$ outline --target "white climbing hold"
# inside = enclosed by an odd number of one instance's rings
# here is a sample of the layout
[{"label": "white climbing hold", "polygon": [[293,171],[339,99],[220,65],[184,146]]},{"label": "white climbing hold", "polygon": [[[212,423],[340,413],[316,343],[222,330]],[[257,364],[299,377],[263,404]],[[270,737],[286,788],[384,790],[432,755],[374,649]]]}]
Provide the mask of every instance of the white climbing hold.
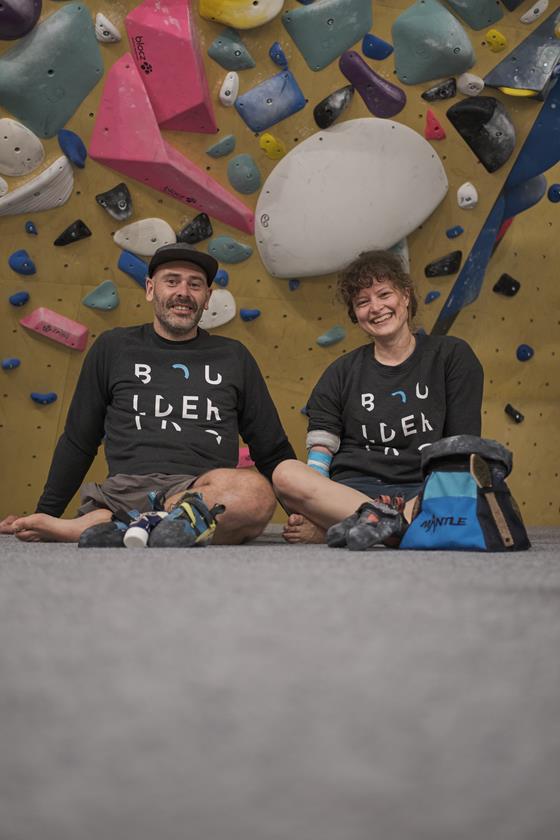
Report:
[{"label": "white climbing hold", "polygon": [[114,242],[123,249],[142,256],[152,256],[159,247],[176,242],[176,235],[172,228],[165,220],[157,218],[148,218],[127,225],[115,232],[113,236]]},{"label": "white climbing hold", "polygon": [[1,196],[5,195],[8,191],[9,187],[7,182],[1,176],[0,178],[0,196]]},{"label": "white climbing hold", "polygon": [[549,4],[549,0],[538,0],[531,8],[520,17],[520,21],[526,24],[529,24],[538,19],[543,15],[548,8]]},{"label": "white climbing hold", "polygon": [[231,71],[226,75],[219,92],[219,100],[221,104],[227,107],[233,106],[238,95],[239,91],[239,76],[235,71]]},{"label": "white climbing hold", "polygon": [[0,215],[13,215],[25,212],[36,212],[50,209],[60,206],[66,202],[72,193],[74,182],[72,166],[66,155],[62,155],[40,174],[0,199]]},{"label": "white climbing hold", "polygon": [[460,186],[457,192],[457,199],[459,207],[463,209],[471,209],[477,206],[478,200],[478,194],[476,189],[473,184],[469,182],[466,182]]},{"label": "white climbing hold", "polygon": [[215,288],[210,296],[208,308],[204,313],[199,323],[200,328],[209,330],[224,325],[233,319],[236,314],[236,305],[234,297],[227,289]]},{"label": "white climbing hold", "polygon": [[9,118],[2,118],[0,122],[0,173],[9,176],[18,176],[30,173],[42,163],[45,155],[42,143],[36,135],[21,123]]},{"label": "white climbing hold", "polygon": [[484,80],[475,74],[467,73],[462,73],[457,79],[457,88],[464,96],[477,96],[484,88]]},{"label": "white climbing hold", "polygon": [[98,41],[109,43],[115,43],[121,41],[121,35],[117,27],[102,13],[98,12],[95,19],[95,34]]}]

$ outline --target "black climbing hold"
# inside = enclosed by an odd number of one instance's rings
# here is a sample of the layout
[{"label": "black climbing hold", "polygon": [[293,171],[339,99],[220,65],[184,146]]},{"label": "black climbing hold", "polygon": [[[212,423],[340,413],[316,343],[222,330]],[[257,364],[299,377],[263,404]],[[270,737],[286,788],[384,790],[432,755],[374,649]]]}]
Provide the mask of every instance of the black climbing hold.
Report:
[{"label": "black climbing hold", "polygon": [[460,268],[462,257],[462,252],[458,250],[450,253],[429,263],[425,268],[425,277],[431,277],[446,276],[456,273]]},{"label": "black climbing hold", "polygon": [[53,243],[56,246],[64,246],[88,237],[92,235],[91,232],[87,226],[81,219],[77,219],[62,232]]},{"label": "black climbing hold", "polygon": [[111,189],[95,196],[97,203],[101,206],[115,219],[121,221],[130,217],[133,212],[132,198],[127,186],[123,181]]},{"label": "black climbing hold", "polygon": [[510,297],[515,296],[521,287],[521,283],[506,273],[503,273],[494,285],[492,290],[497,293]]},{"label": "black climbing hold", "polygon": [[516,138],[515,129],[507,113],[501,103],[492,97],[477,96],[468,98],[450,107],[447,112],[447,117],[452,124],[489,172],[494,172],[506,163],[514,149]]},{"label": "black climbing hold", "polygon": [[213,236],[213,229],[208,215],[204,213],[200,213],[177,234],[177,241],[191,244],[195,244]]},{"label": "black climbing hold", "polygon": [[456,95],[457,87],[455,78],[450,78],[430,88],[422,93],[421,96],[424,100],[429,102],[443,100],[454,97]]},{"label": "black climbing hold", "polygon": [[524,419],[524,415],[510,404],[509,403],[505,406],[504,410],[507,415],[513,419],[515,423],[520,424]]},{"label": "black climbing hold", "polygon": [[313,115],[317,126],[321,129],[326,129],[335,122],[349,105],[352,99],[354,91],[353,85],[346,85],[330,94],[316,105],[313,111]]}]

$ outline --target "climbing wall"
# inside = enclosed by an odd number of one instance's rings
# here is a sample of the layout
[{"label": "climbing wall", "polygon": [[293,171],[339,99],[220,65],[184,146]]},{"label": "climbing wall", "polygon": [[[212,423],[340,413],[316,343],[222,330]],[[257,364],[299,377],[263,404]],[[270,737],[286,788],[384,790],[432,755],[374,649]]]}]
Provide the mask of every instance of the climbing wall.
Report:
[{"label": "climbing wall", "polygon": [[[180,233],[202,212],[208,215],[213,233],[195,246],[216,253],[223,271],[209,327],[244,342],[260,363],[293,445],[303,458],[306,420],[301,410],[320,372],[337,356],[362,344],[362,335],[335,300],[335,269],[361,248],[397,245],[406,250],[422,302],[417,325],[466,338],[480,357],[486,373],[483,432],[514,450],[513,490],[529,524],[558,524],[560,517],[558,468],[560,295],[555,269],[559,262],[560,128],[554,121],[559,2],[476,2],[317,0],[313,4],[196,0],[187,20],[183,3],[70,3],[4,0],[0,17],[0,139],[1,357],[0,435],[4,468],[0,513],[32,511],[43,486],[87,347],[104,329],[152,320],[141,284],[149,247]],[[537,69],[528,39],[548,19],[548,67]],[[451,77],[471,86],[447,98],[424,99],[421,94]],[[94,198],[125,182],[134,208],[130,216],[127,195],[115,197],[116,219]],[[509,82],[482,89],[480,83],[509,56]],[[87,478],[101,481],[106,466],[100,453]],[[457,258],[426,276],[426,266],[457,251]],[[148,219],[164,220],[148,229],[127,226]],[[154,27],[166,35],[150,53]],[[97,27],[101,41],[91,33],[98,12],[104,15]],[[538,95],[518,95],[533,85]],[[183,235],[198,239],[191,225]],[[92,294],[94,308],[82,302]],[[65,515],[75,514],[75,499]]]}]

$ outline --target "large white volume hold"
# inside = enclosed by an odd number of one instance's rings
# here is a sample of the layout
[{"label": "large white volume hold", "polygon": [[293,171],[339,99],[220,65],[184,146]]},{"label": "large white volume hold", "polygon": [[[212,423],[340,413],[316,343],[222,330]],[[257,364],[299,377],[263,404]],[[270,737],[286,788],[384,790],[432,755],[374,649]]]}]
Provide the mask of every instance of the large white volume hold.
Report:
[{"label": "large white volume hold", "polygon": [[229,107],[233,106],[238,95],[239,89],[239,76],[235,71],[231,71],[226,75],[219,92],[219,99],[222,105]]},{"label": "large white volume hold", "polygon": [[209,301],[208,309],[204,313],[199,323],[200,328],[208,330],[224,325],[233,319],[236,314],[236,305],[234,297],[227,289],[215,288],[212,292]]},{"label": "large white volume hold", "polygon": [[2,118],[0,122],[0,173],[9,176],[18,176],[29,174],[41,164],[45,155],[43,145],[37,136],[21,123],[9,118]]},{"label": "large white volume hold", "polygon": [[65,203],[72,193],[74,180],[71,162],[63,155],[41,173],[24,184],[0,198],[0,215],[13,215],[25,212],[36,212],[57,207]]},{"label": "large white volume hold", "polygon": [[115,232],[113,238],[115,243],[121,248],[142,256],[152,256],[159,247],[176,242],[176,235],[172,228],[165,220],[157,218],[148,218],[127,225]]}]

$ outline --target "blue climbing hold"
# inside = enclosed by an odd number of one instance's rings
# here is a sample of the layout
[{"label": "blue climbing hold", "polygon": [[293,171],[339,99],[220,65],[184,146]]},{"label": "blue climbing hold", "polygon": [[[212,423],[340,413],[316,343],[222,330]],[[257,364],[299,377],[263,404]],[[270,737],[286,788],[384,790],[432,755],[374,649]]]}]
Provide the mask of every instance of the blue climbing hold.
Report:
[{"label": "blue climbing hold", "polygon": [[142,260],[134,254],[125,250],[120,255],[118,262],[118,268],[131,277],[141,286],[145,289],[145,283],[148,272],[148,265]]},{"label": "blue climbing hold", "polygon": [[552,203],[556,203],[560,202],[560,184],[555,183],[551,185],[549,189],[547,194],[548,198]]},{"label": "blue climbing hold", "polygon": [[33,221],[29,220],[25,222],[25,231],[29,234],[33,235],[37,235],[38,233],[37,229]]},{"label": "blue climbing hold", "polygon": [[11,370],[16,368],[20,366],[21,362],[18,358],[13,357],[11,358],[6,358],[2,360],[1,364],[2,370]]},{"label": "blue climbing hold", "polygon": [[346,337],[346,330],[341,326],[335,325],[317,338],[316,343],[320,346],[325,347],[330,346],[342,340]]},{"label": "blue climbing hold", "polygon": [[367,57],[376,60],[383,60],[393,53],[394,49],[391,44],[372,34],[366,34],[363,39],[362,44],[362,52]]},{"label": "blue climbing hold", "polygon": [[431,303],[440,297],[441,293],[440,291],[436,290],[430,290],[425,297],[424,302],[425,304],[429,304]]},{"label": "blue climbing hold", "polygon": [[19,292],[15,293],[9,297],[9,302],[11,305],[19,307],[24,305],[29,300],[30,296],[28,292],[24,291]]},{"label": "blue climbing hold", "polygon": [[520,344],[517,349],[516,352],[517,359],[522,362],[527,361],[533,357],[534,351],[532,347],[526,344]]},{"label": "blue climbing hold", "polygon": [[252,321],[258,318],[261,314],[261,310],[257,309],[249,309],[241,308],[239,312],[241,319],[246,322]]},{"label": "blue climbing hold", "polygon": [[234,149],[236,144],[236,140],[235,136],[230,134],[220,140],[207,149],[206,153],[213,158],[219,158],[230,154]]},{"label": "blue climbing hold", "polygon": [[269,56],[274,63],[278,66],[283,69],[287,69],[288,63],[286,56],[279,42],[275,41],[272,45],[269,50]]},{"label": "blue climbing hold", "polygon": [[87,157],[87,149],[81,138],[75,132],[65,129],[58,130],[58,140],[61,150],[72,163],[79,168],[84,168]]},{"label": "blue climbing hold", "polygon": [[30,396],[33,401],[39,404],[46,405],[53,403],[57,400],[57,394],[54,392],[41,393],[39,392],[31,392]]},{"label": "blue climbing hold", "polygon": [[288,70],[284,70],[279,73],[265,80],[237,98],[235,102],[236,110],[251,130],[255,132],[261,132],[305,107],[306,101],[305,97],[292,73]]},{"label": "blue climbing hold", "polygon": [[208,248],[208,252],[216,259],[220,262],[229,263],[239,263],[249,258],[253,252],[251,246],[239,242],[228,236],[217,236],[209,242]]},{"label": "blue climbing hold", "polygon": [[450,239],[456,238],[461,235],[464,231],[463,227],[459,225],[447,229],[446,236]]},{"label": "blue climbing hold", "polygon": [[294,291],[298,289],[300,285],[300,280],[296,278],[290,278],[288,282],[288,286],[290,291]]},{"label": "blue climbing hold", "polygon": [[261,182],[260,172],[253,157],[249,154],[240,154],[230,160],[227,167],[227,172],[228,178],[232,186],[239,192],[243,194],[251,194],[255,192],[260,188]]},{"label": "blue climbing hold", "polygon": [[16,272],[22,275],[32,275],[36,273],[36,267],[32,259],[27,252],[28,251],[22,249],[17,251],[10,255],[8,259],[9,266]]},{"label": "blue climbing hold", "polygon": [[214,278],[214,283],[220,287],[224,288],[228,285],[229,281],[229,275],[227,271],[223,269],[219,269],[216,274]]}]

